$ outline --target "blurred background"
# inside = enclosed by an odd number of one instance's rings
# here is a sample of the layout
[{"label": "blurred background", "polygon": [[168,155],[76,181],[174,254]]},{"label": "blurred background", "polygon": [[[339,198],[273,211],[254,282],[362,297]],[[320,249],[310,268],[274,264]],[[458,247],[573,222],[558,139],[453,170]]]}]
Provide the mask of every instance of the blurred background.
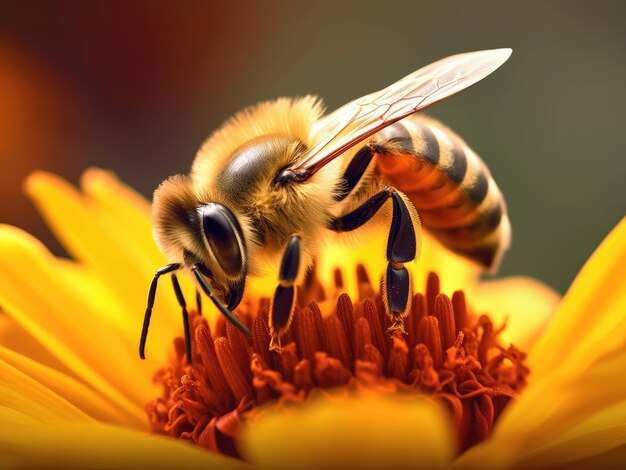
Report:
[{"label": "blurred background", "polygon": [[0,8],[0,221],[17,225],[37,235],[57,253],[63,253],[20,190],[23,178],[37,168],[56,172],[76,184],[83,169],[94,165],[114,170],[124,180],[147,197],[166,176],[188,171],[197,148],[212,130],[239,108],[278,96],[321,95],[331,110],[354,98],[382,88],[423,65],[455,52],[511,46],[515,52],[508,63],[483,82],[427,111],[457,131],[484,158],[507,198],[513,229],[513,244],[498,275],[525,274],[537,277],[563,293],[594,248],[626,212],[626,100],[624,90],[626,70],[626,2],[546,1],[542,2],[358,1],[325,2],[147,1],[63,1],[29,2],[2,0]]}]

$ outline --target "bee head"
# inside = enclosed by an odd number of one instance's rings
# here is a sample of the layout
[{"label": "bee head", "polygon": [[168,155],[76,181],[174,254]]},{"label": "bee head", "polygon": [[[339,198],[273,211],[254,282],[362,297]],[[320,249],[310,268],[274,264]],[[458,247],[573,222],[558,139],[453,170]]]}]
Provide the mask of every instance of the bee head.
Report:
[{"label": "bee head", "polygon": [[225,303],[232,304],[241,299],[233,299],[234,293],[241,290],[240,286],[244,282],[247,271],[246,246],[243,232],[237,218],[229,207],[221,203],[200,201],[193,189],[189,176],[177,175],[166,180],[155,190],[153,208],[153,233],[157,246],[167,257],[169,261],[181,263],[190,268],[196,264],[202,264],[213,288]]}]

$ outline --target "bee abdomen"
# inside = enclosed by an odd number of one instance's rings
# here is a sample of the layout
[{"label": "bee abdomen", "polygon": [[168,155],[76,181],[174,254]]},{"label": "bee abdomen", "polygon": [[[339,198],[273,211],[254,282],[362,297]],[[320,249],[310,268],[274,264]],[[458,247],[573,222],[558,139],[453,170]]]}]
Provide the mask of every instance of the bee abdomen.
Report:
[{"label": "bee abdomen", "polygon": [[453,132],[437,122],[419,115],[415,115],[386,128],[374,137],[379,155],[376,161],[378,170],[384,179],[406,194],[418,210],[423,226],[433,234],[447,247],[490,268],[495,268],[503,251],[509,246],[510,228],[504,200],[500,191],[482,160]]}]

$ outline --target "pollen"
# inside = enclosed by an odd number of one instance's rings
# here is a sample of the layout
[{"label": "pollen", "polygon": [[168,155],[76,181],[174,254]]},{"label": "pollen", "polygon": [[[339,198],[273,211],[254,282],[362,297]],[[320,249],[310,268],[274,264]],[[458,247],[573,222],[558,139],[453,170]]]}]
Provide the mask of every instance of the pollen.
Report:
[{"label": "pollen", "polygon": [[[297,310],[281,351],[269,351],[270,335],[268,324],[269,300],[263,299],[255,311],[240,308],[237,313],[253,333],[250,339],[220,317],[212,331],[204,317],[193,314],[192,366],[188,364],[183,338],[175,338],[171,362],[156,373],[155,382],[162,387],[162,395],[145,406],[154,430],[229,455],[238,456],[237,442],[242,425],[254,425],[255,418],[267,410],[298,406],[325,389],[337,389],[356,394],[367,389],[386,394],[427,394],[447,407],[456,429],[458,453],[461,453],[487,438],[504,409],[524,388],[529,371],[525,364],[526,355],[513,346],[503,347],[498,337],[504,326],[496,327],[487,315],[477,315],[469,309],[463,291],[456,291],[450,297],[440,291],[439,277],[434,273],[429,274],[424,293],[415,294],[410,312],[405,321],[406,334],[387,335],[390,323],[382,302],[361,266],[356,273],[359,280],[359,298],[355,301],[344,293],[334,300],[330,315],[323,315],[319,305],[330,302],[323,298],[323,289],[311,289]],[[335,288],[342,288],[340,274],[335,276]]]}]

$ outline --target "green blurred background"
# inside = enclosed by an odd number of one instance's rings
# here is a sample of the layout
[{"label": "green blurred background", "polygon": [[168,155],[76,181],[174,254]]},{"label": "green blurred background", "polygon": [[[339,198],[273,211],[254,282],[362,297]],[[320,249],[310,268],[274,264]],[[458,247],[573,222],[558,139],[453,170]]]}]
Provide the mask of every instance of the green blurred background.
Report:
[{"label": "green blurred background", "polygon": [[456,52],[511,46],[515,51],[509,62],[485,81],[428,111],[461,134],[486,161],[507,199],[513,226],[513,244],[498,275],[528,274],[545,281],[563,293],[596,245],[626,212],[625,52],[626,36],[626,2],[590,1],[496,2],[434,1],[424,2],[273,2],[144,2],[0,2],[0,221],[18,225],[41,237],[57,254],[62,252],[21,192],[21,180],[32,170],[43,167],[76,182],[84,168],[94,165],[112,169],[146,196],[168,175],[187,171],[202,140],[227,117],[244,106],[283,95],[319,94],[331,109],[361,95],[382,88],[418,67]]}]

